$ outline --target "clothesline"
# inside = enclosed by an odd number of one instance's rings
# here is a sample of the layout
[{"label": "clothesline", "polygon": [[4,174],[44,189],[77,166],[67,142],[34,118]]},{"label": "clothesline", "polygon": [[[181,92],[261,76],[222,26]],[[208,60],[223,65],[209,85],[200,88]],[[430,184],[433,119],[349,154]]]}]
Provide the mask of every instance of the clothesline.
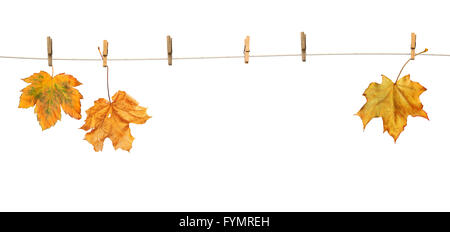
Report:
[{"label": "clothesline", "polygon": [[[382,56],[409,55],[411,53],[386,53],[368,52],[360,53],[356,52],[352,53],[309,53],[305,56],[378,56],[378,55]],[[181,57],[173,57],[172,60],[189,60],[212,59],[233,59],[244,58],[244,55],[238,55],[234,56],[203,56]],[[108,58],[108,61],[142,61],[165,60],[169,59],[166,57],[156,57],[154,58]],[[250,55],[250,57],[260,58],[269,57],[300,57],[302,56],[301,52],[296,54],[262,54]],[[11,59],[34,60],[47,60],[47,57],[36,57],[14,56],[0,56],[0,59]],[[52,58],[53,60],[68,61],[101,61],[101,58]],[[421,56],[450,56],[450,54],[442,54],[438,53],[430,54],[432,53],[422,54]]]}]

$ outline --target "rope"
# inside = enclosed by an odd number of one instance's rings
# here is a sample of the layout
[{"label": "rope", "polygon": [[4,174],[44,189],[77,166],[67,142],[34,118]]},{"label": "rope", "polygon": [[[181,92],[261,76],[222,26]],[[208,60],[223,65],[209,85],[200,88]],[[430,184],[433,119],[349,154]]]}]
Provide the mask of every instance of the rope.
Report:
[{"label": "rope", "polygon": [[[411,55],[408,53],[374,53],[369,52],[365,53],[313,53],[305,54],[308,56],[379,56]],[[243,54],[236,56],[209,56],[187,57],[173,57],[172,60],[190,60],[213,59],[231,59],[244,58]],[[162,58],[108,58],[108,61],[147,61],[166,60],[169,58]],[[270,54],[250,55],[250,57],[260,58],[271,57],[295,57],[303,55],[299,53],[300,54]],[[0,56],[0,59],[10,59],[33,60],[47,60],[47,57],[34,57],[12,56]],[[53,60],[68,61],[101,61],[101,58],[53,58]],[[450,57],[450,54],[431,54],[427,53],[420,56],[435,56]]]}]

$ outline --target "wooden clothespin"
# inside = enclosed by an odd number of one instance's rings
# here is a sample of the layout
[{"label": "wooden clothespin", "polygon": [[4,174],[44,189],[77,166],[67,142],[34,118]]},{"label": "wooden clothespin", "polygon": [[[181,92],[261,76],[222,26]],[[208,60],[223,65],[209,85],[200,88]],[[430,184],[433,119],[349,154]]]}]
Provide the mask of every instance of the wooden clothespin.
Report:
[{"label": "wooden clothespin", "polygon": [[171,66],[172,64],[172,54],[173,50],[172,45],[172,39],[170,35],[168,35],[167,38],[167,47],[168,61],[168,65]]},{"label": "wooden clothespin", "polygon": [[107,40],[103,40],[103,54],[102,52],[103,60],[102,58],[103,62],[103,67],[107,67],[107,63],[108,49],[108,42]]},{"label": "wooden clothespin", "polygon": [[50,36],[47,36],[47,43],[48,59],[48,66],[52,67],[52,40]]},{"label": "wooden clothespin", "polygon": [[305,62],[306,60],[306,34],[303,32],[301,32],[301,43],[302,57],[302,61]]},{"label": "wooden clothespin", "polygon": [[250,63],[249,62],[249,51],[250,53],[249,43],[250,37],[248,36],[247,35],[245,39],[244,50],[244,59],[246,64]]},{"label": "wooden clothespin", "polygon": [[415,59],[415,55],[416,41],[416,35],[415,33],[411,33],[411,60],[414,60]]}]

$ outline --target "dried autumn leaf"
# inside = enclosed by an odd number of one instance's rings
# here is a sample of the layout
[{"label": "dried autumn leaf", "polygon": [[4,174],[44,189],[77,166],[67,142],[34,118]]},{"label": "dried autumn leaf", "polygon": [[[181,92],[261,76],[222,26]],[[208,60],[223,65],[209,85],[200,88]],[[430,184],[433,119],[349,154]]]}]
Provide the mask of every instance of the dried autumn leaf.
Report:
[{"label": "dried autumn leaf", "polygon": [[46,72],[42,71],[23,79],[25,82],[30,83],[28,86],[21,90],[22,93],[20,99],[19,108],[27,108],[35,106],[35,113],[42,129],[43,130],[53,126],[57,121],[61,119],[61,106],[64,112],[74,118],[79,119],[81,118],[81,106],[80,101],[83,97],[78,90],[73,88],[82,84],[72,75],[62,73],[53,77]]},{"label": "dried autumn leaf", "polygon": [[407,118],[409,115],[414,116],[420,116],[428,119],[427,113],[423,110],[423,106],[418,97],[427,89],[417,82],[410,81],[410,75],[406,75],[394,83],[388,78],[382,74],[382,83],[380,84],[374,82],[370,84],[363,94],[366,97],[367,101],[357,114],[362,119],[364,129],[373,117],[382,117],[383,121],[384,131],[387,131],[394,139],[395,142],[407,124]]},{"label": "dried autumn leaf", "polygon": [[129,126],[129,123],[144,124],[152,116],[148,116],[146,112],[146,108],[139,106],[137,101],[128,95],[123,91],[118,91],[112,98],[112,103],[102,98],[98,99],[91,108],[87,110],[87,117],[85,123],[81,128],[82,129],[90,132],[86,133],[85,139],[94,146],[94,150],[98,152],[102,150],[104,141],[106,138],[110,138],[116,151],[119,148],[129,151],[131,149],[134,138],[131,134]]}]

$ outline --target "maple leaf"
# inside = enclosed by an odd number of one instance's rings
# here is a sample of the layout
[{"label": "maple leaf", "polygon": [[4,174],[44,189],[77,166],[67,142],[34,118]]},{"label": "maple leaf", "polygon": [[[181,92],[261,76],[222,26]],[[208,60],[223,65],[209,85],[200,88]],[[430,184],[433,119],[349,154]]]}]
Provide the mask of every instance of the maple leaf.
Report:
[{"label": "maple leaf", "polygon": [[383,132],[387,131],[394,139],[395,142],[407,124],[407,118],[409,115],[414,116],[420,116],[428,119],[427,113],[423,110],[423,106],[418,97],[427,89],[417,82],[410,81],[410,75],[406,75],[394,83],[386,76],[382,75],[382,83],[380,84],[374,82],[370,84],[363,94],[366,98],[367,102],[360,110],[357,114],[362,119],[364,129],[373,117],[382,117],[384,130]]},{"label": "maple leaf", "polygon": [[27,108],[35,106],[35,113],[43,131],[53,126],[57,121],[61,119],[61,107],[65,113],[71,116],[72,118],[81,119],[81,105],[80,101],[83,97],[75,87],[82,84],[72,75],[62,73],[53,77],[46,72],[42,71],[23,79],[25,82],[30,83],[28,86],[21,90],[22,93],[20,97],[19,108]]},{"label": "maple leaf", "polygon": [[128,95],[123,91],[118,91],[112,98],[112,103],[103,98],[98,99],[91,108],[86,111],[87,117],[84,125],[80,128],[87,131],[92,130],[86,134],[85,139],[94,146],[94,150],[98,152],[102,150],[104,141],[106,138],[110,138],[116,151],[119,148],[130,152],[134,138],[131,134],[129,123],[144,124],[152,116],[148,116],[146,112],[146,108],[139,106],[138,102]]}]

